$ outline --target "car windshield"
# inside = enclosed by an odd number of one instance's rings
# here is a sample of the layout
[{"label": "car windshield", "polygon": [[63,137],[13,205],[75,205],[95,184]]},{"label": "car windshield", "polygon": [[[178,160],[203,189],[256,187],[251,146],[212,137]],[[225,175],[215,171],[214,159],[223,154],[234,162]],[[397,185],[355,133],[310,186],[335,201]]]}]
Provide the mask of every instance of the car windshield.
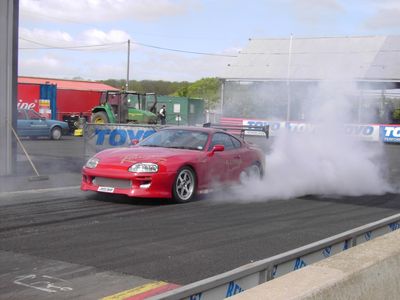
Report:
[{"label": "car windshield", "polygon": [[170,129],[166,129],[157,132],[152,135],[138,144],[141,146],[148,147],[155,147],[174,148],[194,150],[204,150],[208,137],[208,133],[192,130]]}]

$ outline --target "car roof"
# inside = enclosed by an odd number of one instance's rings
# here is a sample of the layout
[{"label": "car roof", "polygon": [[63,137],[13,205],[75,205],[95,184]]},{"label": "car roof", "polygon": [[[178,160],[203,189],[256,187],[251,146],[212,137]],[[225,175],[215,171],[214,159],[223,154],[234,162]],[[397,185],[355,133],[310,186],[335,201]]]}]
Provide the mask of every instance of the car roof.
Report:
[{"label": "car roof", "polygon": [[244,140],[243,139],[236,136],[230,132],[219,128],[208,127],[192,126],[166,126],[159,130],[169,130],[167,129],[182,130],[195,131],[202,132],[210,134],[218,132],[225,133],[235,137],[236,138],[240,140]]},{"label": "car roof", "polygon": [[164,127],[160,130],[174,129],[175,130],[181,130],[196,131],[209,133],[220,132],[225,132],[224,130],[213,128],[208,127],[192,126],[166,126],[168,127]]}]

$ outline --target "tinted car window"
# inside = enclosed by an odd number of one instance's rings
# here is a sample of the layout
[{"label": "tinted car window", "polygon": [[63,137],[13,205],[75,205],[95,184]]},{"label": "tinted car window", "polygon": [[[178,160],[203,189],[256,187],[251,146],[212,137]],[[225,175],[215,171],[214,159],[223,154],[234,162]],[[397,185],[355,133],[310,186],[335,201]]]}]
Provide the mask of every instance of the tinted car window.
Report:
[{"label": "tinted car window", "polygon": [[194,150],[203,150],[208,139],[208,134],[204,132],[197,131],[191,130],[169,129],[165,129],[155,133],[143,141],[138,145],[146,147],[157,147],[174,148],[178,148]]},{"label": "tinted car window", "polygon": [[27,119],[26,118],[25,113],[24,111],[20,111],[19,109],[18,114],[18,119],[23,120]]},{"label": "tinted car window", "polygon": [[36,112],[32,110],[27,110],[27,114],[29,119],[34,120],[40,120],[41,118],[41,116]]},{"label": "tinted car window", "polygon": [[237,139],[233,137],[231,137],[232,142],[234,146],[234,148],[240,148],[241,146],[241,142]]},{"label": "tinted car window", "polygon": [[234,147],[234,145],[232,141],[230,136],[226,134],[222,133],[215,133],[213,136],[210,146],[209,150],[210,150],[216,145],[224,145],[225,149],[226,150],[233,149]]}]

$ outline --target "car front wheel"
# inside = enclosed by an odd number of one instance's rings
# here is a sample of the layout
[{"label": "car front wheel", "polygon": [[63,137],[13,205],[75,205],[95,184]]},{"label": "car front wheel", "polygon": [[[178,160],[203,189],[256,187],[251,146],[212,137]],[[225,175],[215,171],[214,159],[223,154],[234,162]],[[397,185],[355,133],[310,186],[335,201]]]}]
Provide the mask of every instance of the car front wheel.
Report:
[{"label": "car front wheel", "polygon": [[177,173],[177,175],[174,181],[173,188],[173,200],[178,203],[182,203],[189,202],[194,198],[196,190],[196,176],[194,172],[191,168],[187,167],[182,167]]},{"label": "car front wheel", "polygon": [[51,139],[55,140],[59,140],[60,139],[62,135],[61,128],[57,127],[54,127],[51,131]]}]

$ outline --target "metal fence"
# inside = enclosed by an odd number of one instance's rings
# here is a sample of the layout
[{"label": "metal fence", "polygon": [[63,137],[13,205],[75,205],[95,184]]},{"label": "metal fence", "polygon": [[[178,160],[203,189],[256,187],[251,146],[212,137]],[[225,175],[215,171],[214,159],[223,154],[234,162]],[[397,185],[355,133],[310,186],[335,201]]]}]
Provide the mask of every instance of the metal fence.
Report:
[{"label": "metal fence", "polygon": [[342,233],[272,257],[242,266],[238,268],[176,289],[150,298],[151,299],[188,299],[192,300],[223,299],[229,297],[290,272],[321,260],[382,235],[400,228],[400,214],[392,216]]}]

